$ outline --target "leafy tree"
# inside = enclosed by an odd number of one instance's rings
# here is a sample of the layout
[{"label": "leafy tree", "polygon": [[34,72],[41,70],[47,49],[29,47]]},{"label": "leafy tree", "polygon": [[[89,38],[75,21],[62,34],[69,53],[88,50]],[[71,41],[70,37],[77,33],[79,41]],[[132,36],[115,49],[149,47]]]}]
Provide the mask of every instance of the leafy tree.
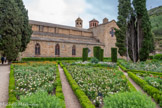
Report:
[{"label": "leafy tree", "polygon": [[21,31],[22,39],[21,40],[22,44],[21,42],[21,47],[20,51],[22,52],[25,51],[26,48],[28,43],[30,42],[30,38],[32,33],[31,26],[29,24],[28,11],[26,10],[22,0],[15,0],[16,4],[17,2],[18,7],[21,11],[22,23]]},{"label": "leafy tree", "polygon": [[2,42],[1,40],[2,45],[2,47],[1,45],[3,52],[4,50],[4,53],[9,61],[10,62],[16,59],[20,50],[21,46],[21,29],[20,29],[22,25],[22,19],[20,19],[21,15],[21,13],[17,5],[14,0],[0,0],[0,34],[2,38]]}]

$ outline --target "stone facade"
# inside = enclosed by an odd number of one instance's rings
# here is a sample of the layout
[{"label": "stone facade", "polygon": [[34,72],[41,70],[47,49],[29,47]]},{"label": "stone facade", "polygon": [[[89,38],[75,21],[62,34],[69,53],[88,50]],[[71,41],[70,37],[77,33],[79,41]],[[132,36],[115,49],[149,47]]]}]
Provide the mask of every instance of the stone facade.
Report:
[{"label": "stone facade", "polygon": [[[83,29],[82,26],[82,22],[83,22],[81,18],[79,18],[74,22],[76,23],[76,27],[72,27],[68,26],[54,24],[41,22],[35,21],[30,21],[30,23],[32,27],[33,33],[31,37],[31,40],[26,49],[21,55],[21,57],[81,57],[82,55],[82,49],[88,47],[89,49],[89,57],[93,57],[93,47],[95,46],[99,46],[104,49],[104,56],[106,57],[110,57],[111,55],[111,47],[115,47],[116,39],[115,35],[114,34],[114,28],[118,28],[115,21],[114,20],[109,22],[108,23],[108,19],[104,19],[102,24],[100,24],[94,27],[91,26],[89,29]],[[36,54],[36,44],[39,44],[40,48],[39,49],[40,55]],[[60,55],[56,54],[56,45],[60,46],[59,47],[59,54]],[[72,54],[72,47],[75,46],[75,54]],[[79,23],[79,28],[78,26]]]}]

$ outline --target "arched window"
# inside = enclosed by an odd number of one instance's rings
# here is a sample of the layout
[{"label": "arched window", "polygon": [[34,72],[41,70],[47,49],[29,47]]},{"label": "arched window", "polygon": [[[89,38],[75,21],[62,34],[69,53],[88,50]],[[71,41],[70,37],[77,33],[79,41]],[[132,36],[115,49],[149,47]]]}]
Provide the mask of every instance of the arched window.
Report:
[{"label": "arched window", "polygon": [[73,45],[72,50],[72,54],[73,56],[76,55],[76,49],[75,45]]},{"label": "arched window", "polygon": [[56,44],[55,49],[55,55],[60,55],[60,48],[59,44]]},{"label": "arched window", "polygon": [[35,55],[40,55],[40,44],[38,43],[36,43],[35,48]]}]

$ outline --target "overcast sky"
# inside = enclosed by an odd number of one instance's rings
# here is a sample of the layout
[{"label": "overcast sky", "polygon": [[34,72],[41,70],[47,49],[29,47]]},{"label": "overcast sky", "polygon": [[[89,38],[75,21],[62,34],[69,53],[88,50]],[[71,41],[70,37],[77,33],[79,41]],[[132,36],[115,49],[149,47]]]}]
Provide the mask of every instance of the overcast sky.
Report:
[{"label": "overcast sky", "polygon": [[[118,4],[118,0],[23,0],[26,8],[27,8],[30,20],[34,20],[48,22],[58,24],[71,26],[75,26],[75,21],[77,17],[81,17],[83,20],[83,26],[84,28],[88,28],[89,24],[89,21],[93,19],[93,18],[97,19],[100,23],[102,23],[102,19],[106,17],[110,20],[114,20],[113,19],[117,20],[118,10],[117,8]],[[162,5],[162,0],[147,0],[147,9],[153,8],[158,6]]]}]

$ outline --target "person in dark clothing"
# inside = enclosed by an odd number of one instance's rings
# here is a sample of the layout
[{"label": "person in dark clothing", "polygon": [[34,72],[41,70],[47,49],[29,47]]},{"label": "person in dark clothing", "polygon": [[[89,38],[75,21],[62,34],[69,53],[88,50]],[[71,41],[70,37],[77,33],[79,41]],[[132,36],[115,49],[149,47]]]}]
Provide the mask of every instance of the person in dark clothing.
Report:
[{"label": "person in dark clothing", "polygon": [[2,55],[1,59],[2,65],[4,62],[4,57]]}]

